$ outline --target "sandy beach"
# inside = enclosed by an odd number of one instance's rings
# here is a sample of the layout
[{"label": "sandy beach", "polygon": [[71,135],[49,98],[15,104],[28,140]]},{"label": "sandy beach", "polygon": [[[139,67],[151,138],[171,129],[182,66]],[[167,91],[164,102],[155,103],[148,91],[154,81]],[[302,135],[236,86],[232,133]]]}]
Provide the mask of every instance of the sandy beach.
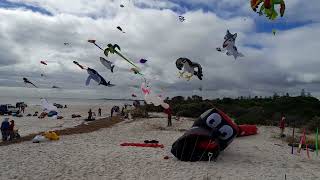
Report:
[{"label": "sandy beach", "polygon": [[[31,142],[25,142],[1,147],[0,159],[2,166],[0,166],[0,179],[122,179],[126,180],[143,179],[207,179],[228,179],[232,180],[267,179],[281,179],[296,180],[315,180],[320,178],[319,166],[320,158],[315,156],[315,152],[310,152],[311,159],[308,159],[305,151],[300,155],[290,153],[292,148],[280,140],[273,138],[274,133],[278,133],[278,128],[272,127],[259,127],[259,135],[237,138],[218,158],[216,162],[181,162],[174,158],[170,151],[172,143],[183,134],[183,129],[189,129],[193,123],[192,119],[184,118],[179,121],[173,121],[173,127],[167,128],[165,114],[155,114],[156,117],[147,119],[126,120],[117,124],[110,128],[103,129],[92,133],[62,136],[60,140],[35,144]],[[152,139],[156,139],[166,147],[162,148],[123,147],[119,144],[126,142],[141,142]],[[165,160],[163,156],[169,156],[169,159]],[[43,131],[49,127],[43,127]],[[70,123],[66,120],[66,124]]]},{"label": "sandy beach", "polygon": [[[73,127],[82,123],[84,119],[88,118],[88,111],[91,107],[93,112],[98,116],[98,108],[100,107],[102,110],[102,116],[97,118],[102,118],[110,116],[110,112],[112,105],[103,104],[99,106],[98,105],[68,105],[68,108],[58,109],[59,116],[63,116],[63,119],[55,119],[48,117],[41,119],[31,116],[29,117],[25,115],[29,114],[33,115],[37,111],[39,116],[42,111],[42,107],[34,105],[28,106],[25,111],[24,116],[20,118],[16,117],[8,116],[1,116],[1,118],[7,117],[15,120],[16,128],[20,129],[19,130],[19,135],[23,136],[31,134],[51,130],[62,129],[70,127]],[[72,114],[77,114],[82,116],[78,118],[72,118]]]}]

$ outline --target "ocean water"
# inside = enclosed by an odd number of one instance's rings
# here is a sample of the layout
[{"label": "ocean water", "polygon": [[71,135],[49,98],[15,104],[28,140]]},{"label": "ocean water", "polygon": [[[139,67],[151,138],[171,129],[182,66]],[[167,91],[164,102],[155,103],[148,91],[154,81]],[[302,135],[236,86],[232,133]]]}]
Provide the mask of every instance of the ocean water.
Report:
[{"label": "ocean water", "polygon": [[40,98],[45,98],[51,103],[67,104],[78,105],[84,104],[93,105],[102,104],[121,105],[125,103],[132,104],[132,101],[124,100],[105,100],[111,97],[106,97],[102,92],[91,90],[76,90],[54,89],[38,89],[34,88],[14,87],[0,87],[0,104],[11,104],[15,105],[16,102],[24,102],[29,105],[40,105]]}]

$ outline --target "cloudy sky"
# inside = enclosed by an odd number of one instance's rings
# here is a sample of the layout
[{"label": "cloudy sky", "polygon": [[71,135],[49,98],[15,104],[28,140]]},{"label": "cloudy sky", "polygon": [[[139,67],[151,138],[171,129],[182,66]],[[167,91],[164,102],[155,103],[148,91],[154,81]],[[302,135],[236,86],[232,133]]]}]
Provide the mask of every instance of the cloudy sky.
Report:
[{"label": "cloudy sky", "polygon": [[[55,85],[72,92],[83,92],[82,97],[88,92],[101,96],[118,98],[130,97],[131,93],[141,94],[138,88],[144,80],[140,77],[130,72],[131,66],[116,55],[110,55],[107,59],[115,63],[116,67],[114,74],[100,64],[99,57],[104,56],[102,51],[86,41],[89,39],[96,39],[98,44],[105,48],[108,43],[116,43],[120,45],[122,54],[138,63],[146,77],[150,82],[155,91],[163,93],[168,96],[198,94],[209,97],[271,95],[275,92],[282,93],[298,94],[302,88],[320,98],[320,61],[318,52],[320,48],[320,5],[319,0],[286,0],[286,11],[283,18],[279,18],[275,21],[270,21],[251,10],[250,0],[89,0],[0,0],[0,74],[0,93],[8,92],[17,87],[38,91],[22,83],[22,77],[26,77],[43,89],[49,88]],[[194,77],[190,82],[178,78],[174,60],[180,57],[186,57],[202,65],[204,76],[202,81]],[[117,86],[111,88],[98,86],[94,83],[87,87],[85,83],[87,74],[72,63],[74,60],[93,68]],[[227,28],[233,33],[238,32],[236,44],[239,51],[246,56],[235,60],[231,57],[216,51],[215,47],[221,47]],[[141,57],[148,60],[146,65],[139,64]],[[179,22],[178,15],[186,17],[184,22]],[[126,33],[122,33],[115,28],[120,25]],[[48,66],[40,65],[41,60],[46,61]],[[276,35],[272,36],[272,29],[277,29]],[[202,92],[197,91],[200,87],[204,88]],[[124,8],[120,8],[120,4],[124,4]],[[54,92],[58,97],[60,92]],[[67,47],[64,42],[70,43]],[[45,73],[45,78],[41,77]]]}]

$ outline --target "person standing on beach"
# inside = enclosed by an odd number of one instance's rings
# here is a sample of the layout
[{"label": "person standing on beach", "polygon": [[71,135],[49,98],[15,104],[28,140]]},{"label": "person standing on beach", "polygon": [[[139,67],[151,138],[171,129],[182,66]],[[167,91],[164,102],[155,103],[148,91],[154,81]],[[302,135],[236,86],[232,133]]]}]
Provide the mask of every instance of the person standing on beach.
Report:
[{"label": "person standing on beach", "polygon": [[285,136],[284,133],[285,125],[285,121],[286,119],[284,115],[283,116],[282,114],[281,119],[279,124],[280,132],[281,130],[280,137],[284,137]]},{"label": "person standing on beach", "polygon": [[93,110],[89,109],[88,116],[88,120],[91,120],[92,118],[92,111]]},{"label": "person standing on beach", "polygon": [[98,110],[98,114],[101,118],[101,108],[99,108]]},{"label": "person standing on beach", "polygon": [[164,110],[164,112],[168,115],[167,119],[168,117],[168,122],[167,126],[170,127],[172,126],[172,111],[170,107],[169,108]]},{"label": "person standing on beach", "polygon": [[8,136],[9,134],[9,130],[10,124],[8,120],[9,120],[9,118],[5,118],[3,122],[1,124],[2,141],[7,141]]}]

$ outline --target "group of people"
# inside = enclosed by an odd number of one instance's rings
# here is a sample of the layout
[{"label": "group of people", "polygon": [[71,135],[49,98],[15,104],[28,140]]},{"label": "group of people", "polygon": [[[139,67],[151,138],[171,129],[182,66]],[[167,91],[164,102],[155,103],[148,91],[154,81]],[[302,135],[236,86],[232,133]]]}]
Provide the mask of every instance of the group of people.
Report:
[{"label": "group of people", "polygon": [[15,129],[14,130],[15,124],[14,120],[11,120],[9,123],[9,118],[5,118],[3,122],[1,123],[1,127],[2,141],[8,141],[8,140],[10,141],[17,137],[18,135]]}]

